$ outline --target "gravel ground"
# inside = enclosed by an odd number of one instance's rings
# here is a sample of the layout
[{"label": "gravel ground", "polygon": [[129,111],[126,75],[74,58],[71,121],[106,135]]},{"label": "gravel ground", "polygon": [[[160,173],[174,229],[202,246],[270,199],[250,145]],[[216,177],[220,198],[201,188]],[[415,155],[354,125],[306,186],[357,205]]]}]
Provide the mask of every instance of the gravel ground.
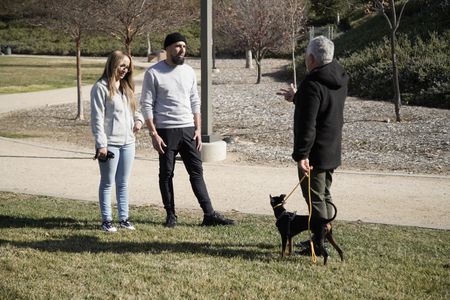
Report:
[{"label": "gravel ground", "polygon": [[[228,142],[229,162],[239,163],[278,166],[293,165],[290,157],[293,138],[292,131],[294,106],[275,94],[282,87],[292,80],[285,77],[287,60],[267,59],[263,61],[263,76],[261,84],[256,84],[256,70],[244,69],[245,61],[219,59],[216,64],[220,72],[213,74],[214,132],[222,136]],[[387,102],[363,100],[350,97],[346,101],[343,140],[343,169],[352,170],[400,172],[428,174],[450,175],[450,110],[445,110],[419,107],[403,106],[401,111],[403,122],[396,124],[393,104]],[[85,147],[92,147],[93,143],[88,120],[82,121],[72,120],[76,113],[76,105],[60,105],[31,110],[13,112],[0,117],[0,135],[24,134],[29,135],[34,139],[73,144]],[[156,157],[155,151],[148,151],[151,142],[145,133],[140,133],[137,140],[138,153]],[[192,67],[199,67],[199,60],[189,60]],[[85,115],[89,117],[89,104],[85,102]]]}]

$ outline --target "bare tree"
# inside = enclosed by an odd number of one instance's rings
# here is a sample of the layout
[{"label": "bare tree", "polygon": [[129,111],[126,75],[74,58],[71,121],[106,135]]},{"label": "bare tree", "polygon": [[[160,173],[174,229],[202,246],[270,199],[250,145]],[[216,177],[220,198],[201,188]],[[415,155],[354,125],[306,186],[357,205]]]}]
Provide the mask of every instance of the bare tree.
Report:
[{"label": "bare tree", "polygon": [[[397,18],[397,16],[395,4],[395,0],[374,0],[374,7],[378,13],[384,16],[388,24],[390,31],[391,58],[392,63],[393,75],[393,82],[394,96],[393,100],[395,107],[396,121],[401,123],[401,116],[400,112],[401,106],[401,98],[399,82],[399,74],[397,65],[396,46],[397,43],[396,38],[396,34],[399,27],[402,15],[405,7],[409,0],[404,0],[400,13]],[[387,7],[389,11],[389,15],[386,11]]]},{"label": "bare tree", "polygon": [[[254,54],[255,60],[257,67],[257,84],[261,83],[262,68],[261,63],[268,51],[277,51],[288,46],[291,41],[292,30],[291,25],[291,13],[295,14],[298,18],[303,18],[303,10],[293,12],[288,10],[298,6],[290,6],[291,3],[303,3],[303,0],[281,0],[277,1],[269,0],[219,0],[217,3],[217,10],[218,14],[217,27],[219,31],[231,37],[236,46],[243,50],[250,49]],[[296,27],[293,31],[297,32],[301,29]]]},{"label": "bare tree", "polygon": [[128,54],[131,55],[131,45],[136,36],[143,33],[145,26],[153,16],[151,10],[164,1],[157,0],[155,1],[149,0],[89,0],[94,5],[96,5],[96,9],[101,13],[101,17],[99,29],[115,37],[123,43]]},{"label": "bare tree", "polygon": [[193,7],[198,6],[198,1],[192,0],[184,0],[180,1],[168,0],[91,0],[91,2],[97,4],[97,8],[102,14],[102,20],[100,30],[112,35],[123,43],[127,52],[131,55],[132,43],[136,37],[142,34],[146,33],[149,52],[151,47],[149,31],[156,32],[162,30],[168,30],[175,25],[179,26],[183,25],[185,21],[191,18],[186,16],[193,16]]},{"label": "bare tree", "polygon": [[292,47],[291,51],[292,56],[293,76],[293,83],[295,88],[297,88],[296,67],[295,51],[297,42],[300,37],[304,32],[304,27],[306,20],[306,2],[302,1],[294,0],[286,0],[288,5],[287,9],[290,14],[289,18],[291,31],[291,35]]},{"label": "bare tree", "polygon": [[82,100],[82,93],[81,88],[82,84],[81,65],[81,45],[82,37],[89,32],[95,27],[96,11],[92,7],[90,0],[80,0],[76,1],[70,0],[49,0],[45,3],[49,6],[50,15],[54,18],[51,20],[46,22],[47,26],[68,33],[75,43],[77,78],[77,99],[78,109],[76,118],[84,121],[84,112]]},{"label": "bare tree", "polygon": [[151,44],[149,32],[163,32],[167,33],[176,29],[192,21],[200,19],[200,2],[197,0],[184,0],[175,2],[175,0],[162,0],[160,4],[155,5],[151,12],[151,15],[148,19],[144,29],[147,35],[148,51],[147,51],[149,55],[151,51]]}]

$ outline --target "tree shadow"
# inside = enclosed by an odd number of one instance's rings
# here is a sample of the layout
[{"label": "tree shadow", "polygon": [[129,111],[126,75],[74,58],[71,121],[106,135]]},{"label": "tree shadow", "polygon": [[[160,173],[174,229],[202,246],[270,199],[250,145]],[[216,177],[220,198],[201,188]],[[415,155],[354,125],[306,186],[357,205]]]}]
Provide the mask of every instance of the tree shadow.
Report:
[{"label": "tree shadow", "polygon": [[84,157],[66,156],[62,157],[50,156],[42,156],[24,155],[0,155],[0,158],[17,158],[36,159],[46,159],[65,160],[88,160],[86,159],[92,160],[92,158],[90,157]]},{"label": "tree shadow", "polygon": [[[90,222],[86,220],[78,220],[73,218],[61,217],[48,217],[39,219],[35,218],[23,217],[14,217],[10,216],[0,215],[0,228],[32,228],[55,229],[62,229],[66,228],[77,229],[93,229],[95,225],[89,224]],[[99,228],[97,226],[94,228]]]},{"label": "tree shadow", "polygon": [[284,67],[280,69],[272,72],[263,72],[261,76],[263,77],[267,77],[271,78],[276,82],[289,82],[290,79],[292,82],[292,77],[288,71],[286,67]]},{"label": "tree shadow", "polygon": [[[83,219],[78,219],[67,217],[55,217],[37,218],[23,217],[0,215],[0,228],[31,228],[54,229],[64,229],[71,228],[69,229],[88,230],[99,230],[101,221],[95,221]],[[154,225],[162,225],[163,221],[152,220],[136,218],[134,220],[136,223]],[[187,226],[191,225],[196,226],[193,224],[187,224]]]},{"label": "tree shadow", "polygon": [[137,253],[160,254],[167,252],[171,253],[186,254],[202,254],[217,257],[225,257],[230,258],[237,257],[248,260],[256,260],[263,261],[272,260],[277,251],[268,251],[277,247],[267,243],[246,244],[218,243],[174,242],[164,242],[154,241],[144,242],[122,241],[104,241],[100,238],[96,236],[84,235],[74,235],[61,239],[50,239],[38,241],[12,241],[0,239],[0,246],[9,245],[20,248],[29,248],[41,251],[52,252],[81,253],[104,253],[127,254]]},{"label": "tree shadow", "polygon": [[[84,253],[106,253],[129,254],[138,253],[159,254],[163,253],[188,254],[202,254],[215,257],[225,257],[230,258],[237,257],[248,260],[268,261],[277,256],[279,245],[255,241],[245,241],[240,243],[232,242],[195,242],[185,241],[181,242],[173,241],[145,241],[127,240],[128,233],[134,237],[140,232],[122,232],[111,235],[107,233],[100,232],[100,223],[90,218],[79,219],[71,217],[45,217],[41,218],[33,217],[0,215],[0,228],[20,228],[61,229],[66,231],[58,231],[59,237],[35,241],[19,241],[0,238],[0,247],[7,245],[20,248],[49,252]],[[163,218],[146,218],[142,216],[137,216],[133,220],[138,224],[145,224],[160,227],[158,236],[164,237],[166,229],[162,228]],[[179,227],[198,227],[198,231],[212,229],[199,227],[200,220],[198,221],[179,223]],[[120,240],[114,241],[117,236]]]}]

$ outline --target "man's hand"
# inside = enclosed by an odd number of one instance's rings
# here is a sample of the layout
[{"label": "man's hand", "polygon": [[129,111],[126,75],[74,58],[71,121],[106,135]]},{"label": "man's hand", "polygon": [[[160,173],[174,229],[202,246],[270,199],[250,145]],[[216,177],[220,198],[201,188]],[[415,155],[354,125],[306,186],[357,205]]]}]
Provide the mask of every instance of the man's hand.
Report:
[{"label": "man's hand", "polygon": [[276,93],[277,95],[284,96],[284,99],[289,102],[293,102],[294,98],[294,96],[297,90],[296,89],[292,83],[291,83],[289,88],[281,88],[280,91]]},{"label": "man's hand", "polygon": [[313,168],[313,166],[310,166],[309,163],[309,159],[305,159],[298,161],[298,167],[300,171],[303,176],[308,176],[308,174]]},{"label": "man's hand", "polygon": [[194,135],[193,140],[197,141],[196,142],[198,152],[199,151],[203,150],[202,149],[202,148],[201,130],[200,129],[196,129]]},{"label": "man's hand", "polygon": [[163,140],[157,133],[152,133],[154,134],[151,134],[152,143],[153,147],[158,153],[163,154],[165,153],[163,148],[167,147]]}]

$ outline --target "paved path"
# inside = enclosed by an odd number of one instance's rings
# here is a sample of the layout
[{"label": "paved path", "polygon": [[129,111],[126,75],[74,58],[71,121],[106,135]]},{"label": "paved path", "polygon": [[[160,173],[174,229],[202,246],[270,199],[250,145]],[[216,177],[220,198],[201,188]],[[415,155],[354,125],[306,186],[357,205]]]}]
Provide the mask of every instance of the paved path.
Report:
[{"label": "paved path", "polygon": [[[450,177],[417,176],[365,173],[337,171],[333,185],[333,191],[335,202],[339,210],[338,219],[346,220],[408,225],[436,228],[450,229]],[[57,149],[53,147],[15,139],[0,138],[0,190],[54,196],[66,198],[96,201],[99,177],[97,163],[91,159],[90,149]],[[236,165],[225,163],[204,163],[205,176],[214,207],[221,211],[233,210],[247,213],[272,214],[269,202],[269,194],[276,195],[290,192],[296,184],[296,168],[280,168]],[[158,183],[158,162],[154,159],[136,157],[130,184],[131,204],[142,205],[161,205]],[[199,208],[191,191],[187,174],[181,162],[177,162],[175,181],[176,205],[181,208]],[[306,207],[298,190],[288,201],[288,207],[300,213],[306,213]]]},{"label": "paved path", "polygon": [[[371,222],[450,229],[450,177],[401,175],[348,172],[344,170],[337,170],[332,189],[335,202],[339,210],[338,219],[343,220]],[[92,201],[97,201],[99,175],[97,163],[92,160],[91,149],[63,149],[48,145],[37,144],[24,140],[0,138],[0,190],[53,196]],[[290,192],[296,183],[296,171],[294,166],[289,168],[259,167],[231,164],[226,161],[219,163],[204,163],[205,177],[213,203],[216,209],[224,212],[233,210],[247,213],[272,214],[269,202],[269,194],[276,195]],[[162,205],[158,187],[158,161],[143,157],[136,158],[130,183],[130,203],[138,205]],[[70,88],[43,92],[7,95],[0,95],[0,113],[37,106],[74,102],[76,98],[76,88]],[[175,181],[176,204],[180,208],[199,208],[191,190],[186,172],[181,162],[177,162]],[[306,214],[307,208],[298,191],[289,199],[288,208],[300,214]],[[88,100],[90,87],[83,87],[84,99]],[[136,79],[138,86],[143,78]]]}]

